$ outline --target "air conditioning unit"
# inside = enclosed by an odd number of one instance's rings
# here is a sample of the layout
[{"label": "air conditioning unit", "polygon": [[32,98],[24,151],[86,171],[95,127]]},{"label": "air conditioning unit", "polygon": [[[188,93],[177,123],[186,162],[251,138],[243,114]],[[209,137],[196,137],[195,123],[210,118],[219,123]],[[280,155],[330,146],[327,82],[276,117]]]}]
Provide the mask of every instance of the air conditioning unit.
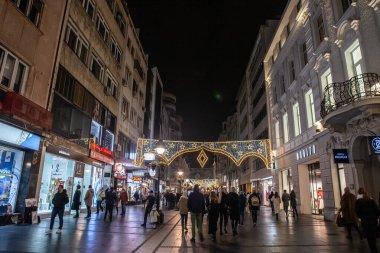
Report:
[{"label": "air conditioning unit", "polygon": [[125,88],[126,87],[128,83],[126,78],[122,78],[122,84]]},{"label": "air conditioning unit", "polygon": [[104,92],[107,96],[111,96],[112,95],[112,91],[110,87],[106,86],[104,88]]}]

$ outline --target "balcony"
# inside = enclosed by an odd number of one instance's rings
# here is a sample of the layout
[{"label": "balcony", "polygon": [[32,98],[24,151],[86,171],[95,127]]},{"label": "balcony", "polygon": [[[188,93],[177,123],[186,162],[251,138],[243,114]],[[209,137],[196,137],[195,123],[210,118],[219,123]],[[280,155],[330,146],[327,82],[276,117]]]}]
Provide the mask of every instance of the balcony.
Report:
[{"label": "balcony", "polygon": [[325,124],[337,129],[343,126],[351,119],[360,115],[364,112],[373,113],[380,113],[380,75],[373,73],[366,73],[354,77],[344,82],[333,83],[326,86],[323,92],[323,99],[321,103],[321,116],[323,119]]}]

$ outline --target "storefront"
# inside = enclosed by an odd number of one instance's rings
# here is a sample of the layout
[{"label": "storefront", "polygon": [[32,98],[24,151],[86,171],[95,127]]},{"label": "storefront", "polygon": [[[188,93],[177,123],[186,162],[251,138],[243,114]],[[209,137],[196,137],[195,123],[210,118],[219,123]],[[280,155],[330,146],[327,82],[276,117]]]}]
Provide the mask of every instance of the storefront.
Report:
[{"label": "storefront", "polygon": [[3,123],[0,123],[0,202],[0,214],[7,213],[8,208],[14,212],[24,206],[23,204],[27,193],[25,192],[20,193],[18,189],[28,189],[29,180],[22,180],[22,178],[29,178],[30,169],[32,165],[34,151],[39,150],[40,142],[41,138],[39,136]]},{"label": "storefront", "polygon": [[252,178],[251,180],[253,188],[251,189],[254,190],[260,193],[260,196],[262,200],[262,205],[270,205],[269,200],[269,195],[271,191],[275,191],[273,181],[272,170],[270,169],[264,168],[257,171],[252,174]]}]

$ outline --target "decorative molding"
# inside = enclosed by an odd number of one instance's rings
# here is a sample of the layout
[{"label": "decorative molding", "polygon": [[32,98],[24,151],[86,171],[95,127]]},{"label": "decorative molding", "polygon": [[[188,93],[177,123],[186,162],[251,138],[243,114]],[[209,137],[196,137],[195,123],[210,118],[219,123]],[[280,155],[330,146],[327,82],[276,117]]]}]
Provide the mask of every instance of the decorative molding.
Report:
[{"label": "decorative molding", "polygon": [[334,43],[340,48],[341,48],[343,44],[343,40],[339,39],[337,39],[337,41],[336,39]]},{"label": "decorative molding", "polygon": [[359,29],[360,20],[355,19],[357,20],[352,20],[350,24],[352,29],[355,31],[358,31]]},{"label": "decorative molding", "polygon": [[368,4],[368,6],[372,7],[376,12],[379,11],[380,7],[380,0],[371,0]]}]

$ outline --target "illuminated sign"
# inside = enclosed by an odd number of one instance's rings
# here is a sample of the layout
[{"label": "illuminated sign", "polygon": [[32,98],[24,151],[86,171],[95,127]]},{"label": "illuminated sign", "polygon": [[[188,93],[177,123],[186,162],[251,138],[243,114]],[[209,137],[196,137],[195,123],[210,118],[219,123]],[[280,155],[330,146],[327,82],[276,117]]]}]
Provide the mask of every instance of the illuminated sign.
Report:
[{"label": "illuminated sign", "polygon": [[100,153],[108,156],[113,157],[113,155],[112,151],[109,150],[104,148],[105,147],[98,146],[98,145],[94,143],[90,143],[90,149]]},{"label": "illuminated sign", "polygon": [[115,161],[111,158],[95,151],[96,150],[90,150],[90,157],[95,159],[109,164],[113,164],[114,162]]},{"label": "illuminated sign", "polygon": [[144,153],[144,160],[147,161],[154,161],[155,159],[155,154],[153,153]]},{"label": "illuminated sign", "polygon": [[140,177],[134,176],[133,179],[133,181],[142,181],[142,177]]},{"label": "illuminated sign", "polygon": [[349,159],[348,150],[346,149],[333,149],[334,161],[336,163],[349,163]]},{"label": "illuminated sign", "polygon": [[38,136],[23,130],[1,123],[0,124],[0,140],[18,146],[34,150],[38,150],[39,149],[40,141],[41,137]]},{"label": "illuminated sign", "polygon": [[372,136],[368,137],[369,139],[369,144],[371,149],[374,154],[379,155],[380,155],[380,137],[378,136]]},{"label": "illuminated sign", "polygon": [[127,177],[124,167],[123,168],[122,164],[115,164],[114,171],[115,171],[114,176],[116,179],[125,180]]}]

